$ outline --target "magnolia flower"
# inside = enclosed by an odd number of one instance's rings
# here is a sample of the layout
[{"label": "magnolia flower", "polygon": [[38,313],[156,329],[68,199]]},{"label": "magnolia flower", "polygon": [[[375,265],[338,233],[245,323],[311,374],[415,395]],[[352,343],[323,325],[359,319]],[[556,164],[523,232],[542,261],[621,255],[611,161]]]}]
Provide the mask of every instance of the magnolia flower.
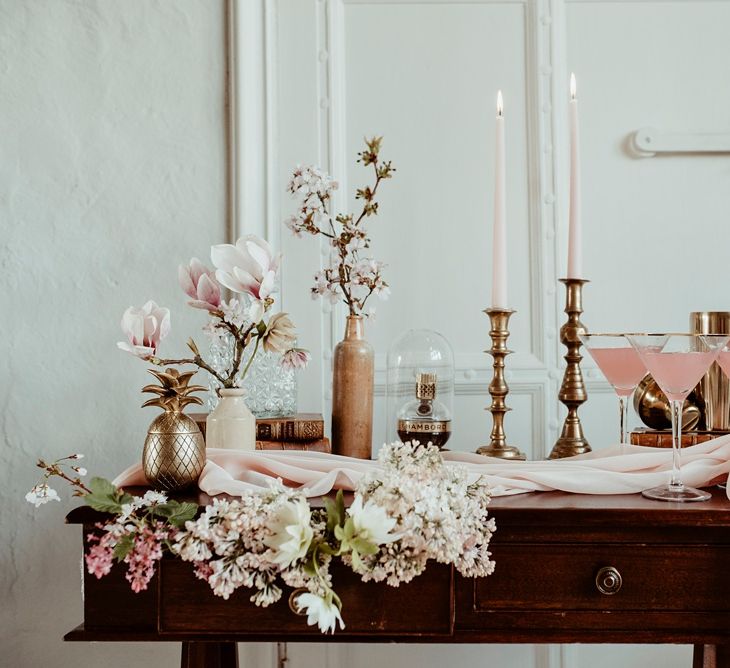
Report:
[{"label": "magnolia flower", "polygon": [[305,556],[313,537],[313,531],[310,525],[311,517],[311,512],[308,504],[303,497],[283,503],[276,516],[272,529],[272,535],[264,539],[264,544],[272,550],[273,556],[271,560],[283,569]]},{"label": "magnolia flower", "polygon": [[121,327],[129,342],[117,342],[119,348],[139,357],[145,359],[155,354],[159,344],[168,334],[170,330],[170,314],[169,309],[158,306],[155,302],[150,300],[140,308],[130,307],[124,312],[121,323]]},{"label": "magnolia flower", "polygon": [[25,496],[26,501],[33,504],[36,508],[52,500],[60,501],[60,497],[56,491],[45,483],[39,483],[32,488]]},{"label": "magnolia flower", "polygon": [[265,331],[261,336],[261,341],[265,351],[284,353],[291,345],[294,341],[296,332],[294,325],[289,317],[286,313],[280,312],[271,317]]},{"label": "magnolia flower", "polygon": [[238,239],[235,245],[227,244],[214,245],[211,249],[211,260],[216,269],[215,276],[219,283],[235,292],[250,295],[254,300],[249,315],[252,321],[259,322],[265,310],[264,302],[275,290],[275,283],[279,267],[280,255],[275,255],[267,242],[254,235],[247,235]]},{"label": "magnolia flower", "polygon": [[398,539],[397,535],[389,533],[396,523],[396,519],[389,516],[384,508],[369,500],[363,505],[363,497],[357,494],[355,500],[347,510],[348,515],[352,518],[356,536],[376,545],[381,545]]},{"label": "magnolia flower", "polygon": [[181,288],[193,300],[187,303],[192,307],[213,311],[219,308],[221,301],[220,285],[215,281],[214,272],[208,269],[196,258],[192,258],[188,266],[180,265],[178,271],[178,278]]},{"label": "magnolia flower", "polygon": [[307,350],[299,348],[292,348],[284,353],[281,359],[280,363],[283,368],[289,370],[300,370],[305,368],[311,359],[311,355]]},{"label": "magnolia flower", "polygon": [[301,612],[307,614],[307,625],[312,625],[317,624],[322,633],[335,632],[338,620],[342,630],[346,627],[341,617],[339,608],[333,603],[331,595],[326,598],[307,592],[299,595],[295,600],[296,607]]}]

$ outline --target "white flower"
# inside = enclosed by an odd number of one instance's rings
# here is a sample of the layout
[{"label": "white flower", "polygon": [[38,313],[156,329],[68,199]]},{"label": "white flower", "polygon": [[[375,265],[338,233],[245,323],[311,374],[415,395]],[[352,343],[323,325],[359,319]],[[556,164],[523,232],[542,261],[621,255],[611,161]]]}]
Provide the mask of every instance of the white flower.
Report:
[{"label": "white flower", "polygon": [[117,522],[122,523],[126,522],[131,516],[134,512],[135,508],[135,503],[127,503],[121,505],[121,512],[117,518]]},{"label": "white flower", "polygon": [[272,529],[273,534],[264,540],[264,544],[273,551],[272,561],[282,568],[287,568],[295,561],[305,556],[313,536],[313,531],[311,525],[311,512],[308,504],[305,499],[301,498],[284,502],[277,513]]},{"label": "white flower", "polygon": [[232,299],[227,302],[221,302],[220,309],[222,312],[224,321],[240,329],[249,319],[248,315],[249,307],[245,304],[243,300]]},{"label": "white flower", "polygon": [[75,453],[68,458],[70,459],[74,459],[79,460],[84,458],[84,454],[80,453]]},{"label": "white flower", "polygon": [[[275,290],[281,255],[275,255],[269,243],[254,235],[247,235],[238,239],[235,245],[227,244],[215,245],[211,247],[211,260],[216,269],[215,277],[220,284],[237,293],[250,295],[255,302],[265,302]],[[252,318],[255,323],[261,319]]]},{"label": "white flower", "polygon": [[327,599],[311,593],[302,593],[295,600],[297,609],[307,614],[307,625],[312,625],[317,624],[322,633],[335,632],[338,620],[342,630],[346,627],[341,617],[339,608],[332,602],[331,597]]},{"label": "white flower", "polygon": [[352,518],[356,534],[361,538],[376,545],[380,545],[397,540],[399,536],[389,533],[396,524],[396,519],[388,516],[386,510],[369,499],[363,506],[362,496],[358,494],[347,512]]},{"label": "white flower", "polygon": [[80,476],[86,476],[88,472],[86,468],[73,466],[74,467],[70,467]]},{"label": "white flower", "polygon": [[148,490],[142,498],[146,505],[164,504],[168,501],[166,494],[152,490]]},{"label": "white flower", "polygon": [[60,501],[60,497],[56,491],[45,483],[39,483],[32,488],[25,496],[26,501],[33,504],[36,508],[52,500]]}]

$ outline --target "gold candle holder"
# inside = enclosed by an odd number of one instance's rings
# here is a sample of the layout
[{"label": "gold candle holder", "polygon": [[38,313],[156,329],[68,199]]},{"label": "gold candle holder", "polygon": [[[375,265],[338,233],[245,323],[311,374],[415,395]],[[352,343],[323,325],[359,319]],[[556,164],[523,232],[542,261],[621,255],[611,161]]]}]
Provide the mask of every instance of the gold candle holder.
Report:
[{"label": "gold candle holder", "polygon": [[491,308],[484,311],[490,318],[490,335],[492,342],[492,348],[488,352],[493,358],[493,378],[489,386],[489,391],[492,398],[491,404],[488,409],[492,415],[493,422],[489,444],[478,448],[477,454],[513,460],[526,460],[525,456],[517,447],[507,445],[504,427],[504,414],[512,409],[507,407],[505,401],[509,388],[504,377],[505,357],[512,352],[508,349],[506,344],[509,334],[508,326],[509,320],[514,310]]},{"label": "gold candle holder", "polygon": [[584,435],[578,412],[578,407],[588,399],[580,365],[582,358],[580,351],[582,344],[578,335],[587,332],[580,319],[582,311],[582,289],[587,280],[571,278],[559,279],[566,287],[566,301],[565,312],[568,316],[567,322],[560,328],[560,342],[568,349],[565,358],[567,365],[559,395],[560,401],[569,409],[561,433],[550,454],[548,459],[557,459],[591,452],[591,448]]}]

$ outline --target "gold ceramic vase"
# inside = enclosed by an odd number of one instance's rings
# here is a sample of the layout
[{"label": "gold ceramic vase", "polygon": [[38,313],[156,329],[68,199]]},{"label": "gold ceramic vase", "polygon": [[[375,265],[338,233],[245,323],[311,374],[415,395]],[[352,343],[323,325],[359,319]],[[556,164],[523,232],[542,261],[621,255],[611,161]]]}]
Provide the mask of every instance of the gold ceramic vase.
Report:
[{"label": "gold ceramic vase", "polygon": [[164,372],[151,369],[150,373],[160,381],[160,385],[149,385],[142,389],[158,396],[149,400],[142,405],[162,407],[165,411],[156,418],[149,427],[143,450],[143,472],[149,484],[154,487],[170,491],[179,490],[194,484],[198,479],[206,461],[205,443],[201,432],[194,420],[183,413],[183,408],[189,404],[203,404],[198,397],[188,396],[193,392],[204,390],[203,386],[190,386],[189,382],[195,372],[180,373],[174,369],[168,369]]},{"label": "gold ceramic vase", "polygon": [[372,458],[373,387],[374,373],[374,352],[372,347],[364,338],[364,326],[363,317],[349,315],[347,319],[344,339],[335,346],[333,364],[332,447],[335,454],[367,459]]}]

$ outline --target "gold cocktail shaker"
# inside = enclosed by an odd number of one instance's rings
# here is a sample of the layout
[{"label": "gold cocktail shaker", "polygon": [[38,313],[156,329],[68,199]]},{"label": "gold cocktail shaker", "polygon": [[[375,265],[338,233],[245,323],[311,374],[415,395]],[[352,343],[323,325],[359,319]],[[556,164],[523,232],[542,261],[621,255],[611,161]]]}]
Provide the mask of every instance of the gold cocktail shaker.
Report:
[{"label": "gold cocktail shaker", "polygon": [[[697,389],[700,398],[703,405],[704,425],[707,430],[714,431],[730,431],[730,381],[716,361],[702,379]],[[690,332],[700,334],[730,334],[730,312],[716,311],[690,312]]]}]

